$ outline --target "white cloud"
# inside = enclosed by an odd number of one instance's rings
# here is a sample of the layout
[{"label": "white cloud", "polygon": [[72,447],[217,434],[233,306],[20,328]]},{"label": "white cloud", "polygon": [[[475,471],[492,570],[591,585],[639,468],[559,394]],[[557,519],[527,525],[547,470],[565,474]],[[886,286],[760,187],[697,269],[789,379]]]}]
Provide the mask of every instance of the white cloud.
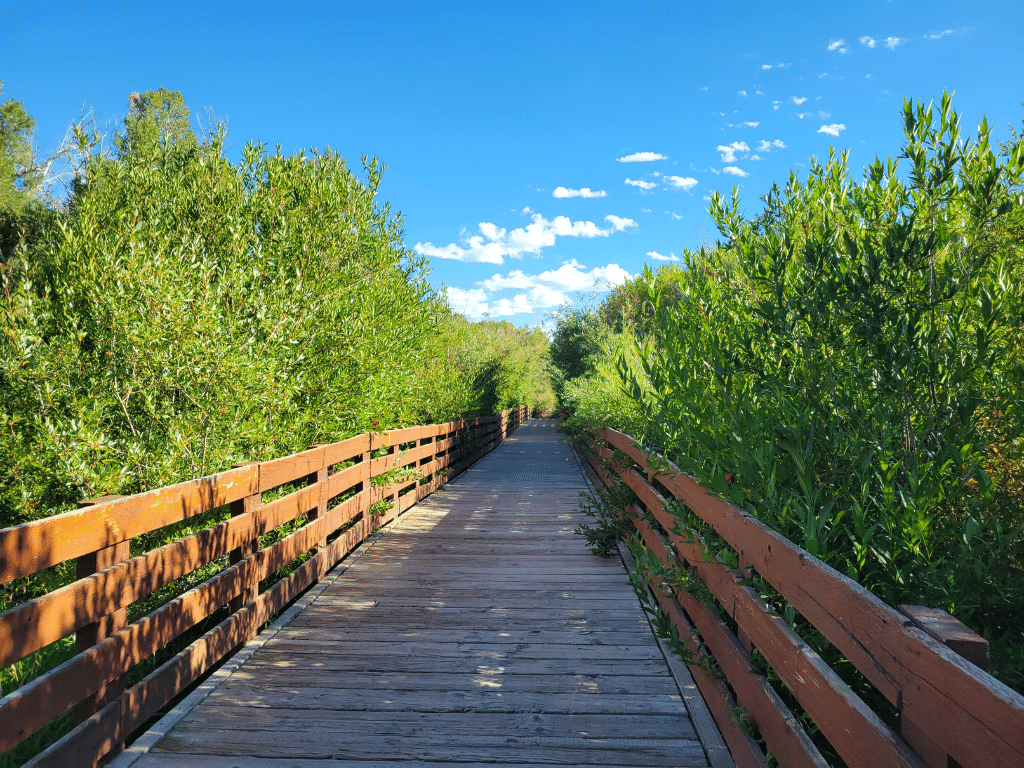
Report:
[{"label": "white cloud", "polygon": [[666,176],[664,178],[672,189],[688,191],[698,184],[697,180],[691,177],[682,177],[674,175]]},{"label": "white cloud", "polygon": [[670,214],[673,219],[678,220],[682,220],[684,217],[681,215],[674,212],[669,213],[671,212],[665,211]]},{"label": "white cloud", "polygon": [[785,149],[786,147],[785,143],[779,139],[775,139],[771,141],[765,140],[761,140],[756,149],[757,152],[763,152],[767,153],[773,149]]},{"label": "white cloud", "polygon": [[808,101],[808,97],[800,97],[792,96],[791,99],[794,104],[798,106]]},{"label": "white cloud", "polygon": [[558,216],[549,221],[540,214],[534,213],[530,225],[509,231],[489,222],[483,222],[478,225],[479,234],[463,237],[461,246],[454,243],[441,247],[435,246],[431,243],[416,243],[412,249],[419,255],[453,260],[468,263],[504,263],[504,257],[520,258],[527,253],[539,255],[543,248],[554,245],[557,237],[606,237],[637,224],[631,219],[610,215],[604,218],[611,226],[603,229],[591,221],[571,221],[567,216]]},{"label": "white cloud", "polygon": [[823,125],[818,129],[817,133],[824,133],[835,137],[839,137],[841,131],[845,130],[846,128],[845,124],[836,124],[835,123],[828,125]]},{"label": "white cloud", "polygon": [[773,65],[769,64],[764,64],[761,66],[762,70],[768,71],[767,70],[772,70]]},{"label": "white cloud", "polygon": [[521,290],[540,287],[562,291],[607,290],[623,282],[630,277],[629,273],[619,267],[617,263],[587,271],[583,265],[573,259],[563,263],[557,270],[550,270],[537,274],[528,274],[521,270],[513,270],[505,276],[498,274],[477,283],[482,289],[491,292],[513,289]]},{"label": "white cloud", "polygon": [[869,36],[861,36],[858,41],[863,45],[865,45],[870,48],[875,48],[876,44],[876,40]]},{"label": "white cloud", "polygon": [[641,180],[634,180],[627,177],[625,180],[625,184],[639,188],[644,191],[650,190],[656,187],[657,183]]},{"label": "white cloud", "polygon": [[588,198],[602,198],[607,196],[607,192],[603,190],[594,191],[587,187],[579,189],[568,189],[559,185],[553,192],[553,197],[561,199],[566,198],[573,198],[577,197]]},{"label": "white cloud", "polygon": [[[633,277],[616,263],[588,270],[574,259],[563,263],[561,267],[538,274],[530,274],[514,269],[506,275],[496,274],[490,278],[476,283],[476,288],[464,289],[449,287],[447,291],[450,307],[472,319],[478,319],[488,316],[506,317],[534,313],[562,305],[569,300],[569,294],[581,291],[606,292]],[[496,293],[511,293],[513,296],[495,296]]]},{"label": "white cloud", "polygon": [[615,159],[618,162],[628,163],[641,162],[648,162],[668,159],[668,156],[652,152],[636,152],[636,153]]},{"label": "white cloud", "polygon": [[652,210],[648,208],[641,208],[641,212],[649,214],[653,211]]},{"label": "white cloud", "polygon": [[796,115],[799,119],[803,119],[806,117],[811,115],[813,113],[796,113]]},{"label": "white cloud", "polygon": [[782,102],[777,100],[772,102],[773,106],[773,110],[778,111]]},{"label": "white cloud", "polygon": [[704,91],[710,90],[709,89],[709,87],[707,86],[701,86],[699,90]]},{"label": "white cloud", "polygon": [[620,217],[613,215],[605,215],[605,221],[609,222],[612,226],[612,232],[623,231],[628,228],[637,226],[637,222],[633,219]]},{"label": "white cloud", "polygon": [[838,51],[844,54],[849,50],[844,47],[846,43],[845,39],[834,40],[829,42],[828,49],[830,51]]},{"label": "white cloud", "polygon": [[736,166],[727,166],[722,169],[722,172],[726,174],[733,175],[745,178],[749,175],[749,173]]},{"label": "white cloud", "polygon": [[671,253],[667,256],[660,254],[655,251],[647,251],[647,256],[653,259],[661,261],[672,262],[679,262],[679,257]]},{"label": "white cloud", "polygon": [[529,214],[533,212],[531,208],[529,206],[525,206],[520,213],[522,214],[520,215],[525,215]]},{"label": "white cloud", "polygon": [[908,38],[892,37],[887,37],[884,42],[887,48],[891,50],[895,50],[901,43],[907,42]]},{"label": "white cloud", "polygon": [[758,127],[760,123],[757,121],[746,121],[740,124],[743,127],[749,127],[754,128]]},{"label": "white cloud", "polygon": [[748,95],[746,90],[741,90],[737,92],[737,96],[745,97]]},{"label": "white cloud", "polygon": [[745,159],[752,161],[759,161],[764,159],[758,155],[755,153],[755,154],[748,155]]},{"label": "white cloud", "polygon": [[927,39],[938,40],[944,37],[944,36],[952,34],[955,31],[951,29],[946,29],[946,30],[931,33],[924,36]]},{"label": "white cloud", "polygon": [[721,153],[721,158],[724,163],[732,163],[736,161],[736,152],[749,152],[750,148],[746,142],[737,141],[727,145],[719,145],[716,150]]}]

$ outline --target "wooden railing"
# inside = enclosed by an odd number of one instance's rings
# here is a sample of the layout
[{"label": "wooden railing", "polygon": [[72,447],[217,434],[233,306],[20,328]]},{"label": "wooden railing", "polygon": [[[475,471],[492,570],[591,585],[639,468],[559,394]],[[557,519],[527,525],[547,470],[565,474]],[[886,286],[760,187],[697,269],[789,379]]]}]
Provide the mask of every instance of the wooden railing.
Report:
[{"label": "wooden railing", "polygon": [[[524,406],[496,416],[362,435],[275,460],[249,463],[221,473],[129,497],[107,497],[84,503],[82,509],[0,531],[0,585],[70,560],[77,561],[76,581],[0,614],[0,668],[11,664],[75,632],[76,655],[0,700],[0,751],[5,753],[70,710],[80,723],[30,762],[34,765],[91,765],[118,749],[133,732],[228,654],[253,637],[266,622],[375,531],[499,444],[527,415]],[[132,603],[226,555],[230,563],[219,573],[129,624],[126,616]],[[230,518],[148,552],[130,557],[131,539],[194,518],[230,504]],[[125,688],[126,673],[221,609],[231,613],[135,685]],[[261,550],[259,537],[301,517],[306,523]],[[262,495],[288,483],[300,488],[265,502]],[[288,566],[294,569],[260,594],[260,583]],[[371,482],[385,475],[382,485]]]},{"label": "wooden railing", "polygon": [[[906,606],[903,614],[740,509],[713,494],[660,458],[657,464],[670,470],[656,474],[648,469],[649,454],[629,436],[608,428],[595,431],[597,456],[587,455],[589,465],[607,486],[622,480],[637,498],[628,508],[637,539],[667,567],[682,568],[698,576],[717,602],[717,610],[685,588],[674,588],[655,577],[654,594],[692,653],[690,668],[739,766],[764,766],[765,752],[740,723],[749,716],[770,752],[783,767],[828,765],[810,737],[760,670],[767,663],[820,731],[848,766],[915,766],[981,768],[1024,766],[1024,698],[954,651],[960,651],[984,664],[987,645],[946,613]],[[899,711],[900,734],[891,729],[750,586],[754,571],[815,628]],[[699,536],[670,511],[666,498],[674,498],[705,522],[734,550],[739,568],[729,567],[710,555]],[[711,656],[724,677],[708,673],[713,667],[698,662],[701,654]]]}]

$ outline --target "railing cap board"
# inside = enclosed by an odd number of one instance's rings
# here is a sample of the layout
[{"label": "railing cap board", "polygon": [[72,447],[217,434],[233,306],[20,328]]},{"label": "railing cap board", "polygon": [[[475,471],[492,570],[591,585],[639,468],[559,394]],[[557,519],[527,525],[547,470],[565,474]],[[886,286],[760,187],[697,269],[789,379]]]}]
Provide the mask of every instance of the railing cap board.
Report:
[{"label": "railing cap board", "polygon": [[364,433],[339,442],[325,445],[326,453],[325,465],[330,466],[359,457],[370,449],[370,433]]},{"label": "railing cap board", "polygon": [[286,483],[293,482],[316,472],[325,467],[327,452],[326,447],[317,447],[291,455],[260,463],[259,483],[258,487],[260,493]]},{"label": "railing cap board", "polygon": [[959,620],[945,610],[916,605],[902,604],[899,609],[901,613],[910,618],[913,624],[956,653],[987,672],[989,668],[989,642],[971,630]]},{"label": "railing cap board", "polygon": [[151,531],[189,518],[257,492],[258,466],[247,466],[127,497],[120,498],[13,527],[0,529],[0,584],[4,583]]}]

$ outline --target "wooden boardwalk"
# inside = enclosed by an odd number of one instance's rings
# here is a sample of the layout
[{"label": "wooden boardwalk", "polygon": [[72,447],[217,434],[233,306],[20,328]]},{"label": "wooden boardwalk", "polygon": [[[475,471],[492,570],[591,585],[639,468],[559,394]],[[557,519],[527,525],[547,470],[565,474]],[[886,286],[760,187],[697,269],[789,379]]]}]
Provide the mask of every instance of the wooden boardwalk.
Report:
[{"label": "wooden boardwalk", "polygon": [[[584,519],[576,508],[586,483],[574,456],[551,420],[530,420],[472,469],[410,510],[326,578],[288,624],[266,631],[216,676],[217,684],[200,702],[198,694],[113,763],[141,768],[213,766],[313,768],[329,760],[361,768],[389,765],[462,765],[691,766],[720,765],[724,754],[716,732],[706,752],[697,736],[682,694],[693,688],[681,664],[682,679],[674,678],[633,592],[620,559],[594,557],[574,530]],[[703,724],[702,702],[697,702],[695,721]]]}]

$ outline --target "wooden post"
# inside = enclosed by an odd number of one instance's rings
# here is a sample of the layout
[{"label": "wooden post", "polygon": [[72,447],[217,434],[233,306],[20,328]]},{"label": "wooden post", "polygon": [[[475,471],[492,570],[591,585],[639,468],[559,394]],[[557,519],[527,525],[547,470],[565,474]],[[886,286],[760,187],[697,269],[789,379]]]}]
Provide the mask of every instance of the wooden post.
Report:
[{"label": "wooden post", "polygon": [[[81,653],[123,629],[127,622],[127,607],[108,613],[98,620],[84,626],[75,633],[75,653]],[[76,563],[76,580],[82,579],[128,560],[130,556],[130,540],[124,540],[94,552],[78,557]],[[125,690],[125,680],[122,676],[103,685],[95,692],[75,706],[75,722],[80,723],[87,719]],[[109,495],[79,502],[78,509],[86,508],[125,497],[118,495]],[[114,753],[121,751],[119,746]]]},{"label": "wooden post", "polygon": [[[744,579],[749,580],[753,577],[753,558],[744,550],[738,551],[738,569],[740,574]],[[748,654],[752,653],[753,649],[753,645],[750,637],[742,626],[737,625],[736,637]]]},{"label": "wooden post", "polygon": [[[988,642],[946,611],[922,606],[900,605],[900,612],[909,618],[914,625],[947,647],[985,671],[989,669],[989,655]],[[947,754],[931,736],[932,728],[929,723],[921,721],[913,710],[905,706],[901,714],[901,732],[904,739],[920,756],[928,768],[959,768],[959,763]]]},{"label": "wooden post", "polygon": [[[237,611],[257,598],[259,587],[258,579],[251,579],[243,588],[240,594],[231,599],[229,606],[232,612]],[[256,552],[259,547],[259,533],[254,530],[252,537],[229,553],[229,565],[235,565]],[[230,514],[236,516],[257,510],[261,504],[261,495],[257,481],[255,493],[231,503]],[[237,468],[254,464],[259,464],[259,462],[244,462],[233,467]]]},{"label": "wooden post", "polygon": [[[319,490],[319,501],[316,509],[312,510],[307,513],[307,520],[311,522],[327,515],[327,479],[329,467],[325,463],[314,473],[312,473],[305,478],[307,485],[311,485],[318,484]],[[327,539],[325,538],[317,544],[313,552],[314,554],[327,544]],[[317,444],[310,446],[311,449],[324,448],[328,444]],[[326,451],[322,455],[322,462],[326,462]]]}]

